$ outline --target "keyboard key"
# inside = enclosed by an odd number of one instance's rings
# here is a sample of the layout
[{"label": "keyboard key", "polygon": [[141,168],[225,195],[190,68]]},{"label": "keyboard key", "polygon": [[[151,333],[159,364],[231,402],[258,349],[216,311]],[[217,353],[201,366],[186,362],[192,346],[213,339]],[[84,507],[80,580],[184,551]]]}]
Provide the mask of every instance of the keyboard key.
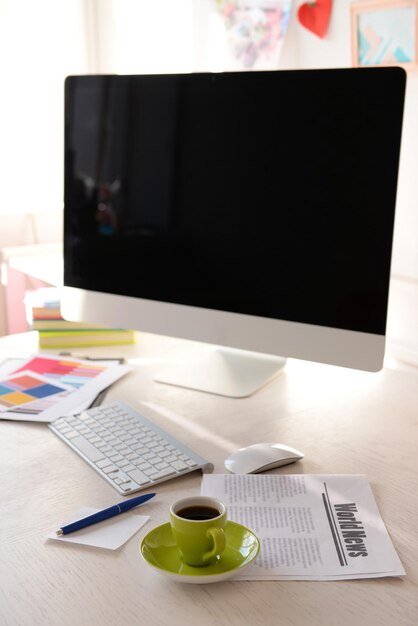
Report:
[{"label": "keyboard key", "polygon": [[[167,468],[170,466],[165,462],[160,462],[154,465],[157,470],[162,470]],[[185,468],[180,468],[183,469]]]},{"label": "keyboard key", "polygon": [[125,459],[123,459],[118,461],[117,460],[116,464],[119,468],[123,468],[128,465],[129,465],[129,461]]},{"label": "keyboard key", "polygon": [[104,458],[103,453],[82,437],[78,436],[71,439],[71,444],[75,446],[90,460],[95,463],[100,460]]},{"label": "keyboard key", "polygon": [[96,462],[96,466],[101,469],[111,466],[112,464],[109,459],[102,459]]},{"label": "keyboard key", "polygon": [[160,480],[167,477],[176,475],[176,471],[171,468],[167,468],[167,469],[162,470],[153,476],[153,480]]},{"label": "keyboard key", "polygon": [[180,461],[175,461],[170,465],[178,471],[186,469],[188,467],[185,462],[178,460]]},{"label": "keyboard key", "polygon": [[110,454],[109,458],[111,461],[115,463],[119,461],[123,460],[124,457],[119,453],[111,455]]},{"label": "keyboard key", "polygon": [[129,476],[136,482],[140,485],[147,484],[151,481],[150,480],[143,472],[138,469],[136,469],[129,472]]},{"label": "keyboard key", "polygon": [[122,491],[126,492],[130,492],[138,488],[138,486],[135,482],[131,481],[128,482],[124,483],[123,483],[119,485],[119,487]]},{"label": "keyboard key", "polygon": [[147,468],[143,470],[143,472],[148,478],[153,479],[153,478],[157,473],[158,475],[158,470],[157,470],[152,466],[149,468]]},{"label": "keyboard key", "polygon": [[160,460],[160,458],[158,456],[154,455],[150,457],[149,457],[146,459],[149,463],[154,464],[158,463]]},{"label": "keyboard key", "polygon": [[73,429],[71,429],[65,433],[65,437],[68,439],[78,438],[79,434],[76,430]]}]

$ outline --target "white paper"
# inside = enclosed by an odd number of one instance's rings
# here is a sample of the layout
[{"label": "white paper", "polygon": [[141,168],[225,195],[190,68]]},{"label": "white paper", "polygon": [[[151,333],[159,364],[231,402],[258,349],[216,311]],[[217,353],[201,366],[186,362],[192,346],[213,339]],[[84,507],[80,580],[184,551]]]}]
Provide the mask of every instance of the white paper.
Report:
[{"label": "white paper", "polygon": [[309,580],[334,580],[406,575],[380,515],[367,478],[362,475],[295,475],[273,474],[257,475],[217,474],[209,475],[205,474],[202,480],[201,495],[216,497],[226,503],[229,519],[248,527],[259,537],[261,546],[257,559],[240,574],[239,578],[247,580],[272,580],[276,579]]},{"label": "white paper", "polygon": [[123,376],[131,369],[127,366],[115,363],[105,365],[95,361],[79,359],[68,356],[57,356],[49,354],[36,354],[17,366],[23,368],[39,376],[39,372],[36,368],[32,368],[30,364],[40,360],[71,363],[76,371],[83,366],[92,369],[102,368],[101,372],[95,375],[81,385],[77,386],[71,382],[71,376],[52,376],[49,371],[42,374],[50,382],[67,388],[67,392],[56,397],[55,401],[46,409],[38,413],[32,414],[9,409],[0,413],[0,419],[6,419],[22,421],[51,422],[64,415],[74,413],[89,405],[97,394],[108,387]]},{"label": "white paper", "polygon": [[[132,512],[126,512],[67,535],[57,536],[56,530],[49,532],[48,539],[69,543],[78,544],[113,550],[120,548],[129,539],[148,521],[149,516],[138,515]],[[88,507],[84,507],[73,514],[70,520],[65,521],[61,526],[71,523],[93,514],[101,510]]]}]

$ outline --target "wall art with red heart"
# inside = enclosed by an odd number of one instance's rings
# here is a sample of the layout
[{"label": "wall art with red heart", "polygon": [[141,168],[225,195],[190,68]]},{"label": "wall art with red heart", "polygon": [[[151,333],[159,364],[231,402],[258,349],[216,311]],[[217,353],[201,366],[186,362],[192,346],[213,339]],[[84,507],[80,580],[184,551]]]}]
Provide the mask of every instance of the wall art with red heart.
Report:
[{"label": "wall art with red heart", "polygon": [[332,9],[332,0],[313,0],[305,3],[300,6],[297,13],[300,23],[307,29],[319,37],[324,38],[327,32]]}]

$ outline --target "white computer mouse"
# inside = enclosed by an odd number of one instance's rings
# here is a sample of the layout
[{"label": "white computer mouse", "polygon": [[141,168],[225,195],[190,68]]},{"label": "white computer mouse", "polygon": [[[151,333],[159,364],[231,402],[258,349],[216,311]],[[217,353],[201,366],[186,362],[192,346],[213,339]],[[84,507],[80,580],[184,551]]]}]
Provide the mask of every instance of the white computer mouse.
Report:
[{"label": "white computer mouse", "polygon": [[303,458],[303,454],[295,449],[283,444],[269,443],[258,443],[238,450],[228,457],[225,461],[225,466],[231,473],[246,474],[257,473],[295,462]]}]

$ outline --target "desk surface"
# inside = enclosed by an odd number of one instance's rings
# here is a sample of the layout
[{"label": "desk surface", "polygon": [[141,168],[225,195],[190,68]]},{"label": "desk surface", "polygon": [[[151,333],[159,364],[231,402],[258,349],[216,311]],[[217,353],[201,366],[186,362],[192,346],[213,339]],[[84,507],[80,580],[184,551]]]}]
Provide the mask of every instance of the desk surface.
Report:
[{"label": "desk surface", "polygon": [[[0,421],[1,514],[0,519],[0,622],[6,626],[118,625],[145,624],[149,626],[196,624],[213,626],[234,625],[342,626],[386,624],[416,626],[418,618],[418,546],[416,524],[418,516],[417,476],[418,464],[418,373],[386,369],[376,375],[292,360],[275,380],[251,397],[237,401],[153,382],[152,375],[161,364],[198,355],[201,345],[139,334],[137,346],[90,349],[96,356],[125,355],[134,369],[110,390],[108,399],[123,399],[140,409],[144,407],[156,422],[214,463],[216,472],[224,472],[223,459],[236,448],[263,440],[281,441],[304,451],[306,457],[300,463],[282,468],[281,473],[364,473],[368,477],[382,515],[407,574],[403,579],[378,579],[335,582],[276,581],[272,582],[234,582],[206,585],[182,585],[160,578],[139,559],[139,541],[150,529],[168,520],[169,505],[175,498],[200,492],[200,474],[194,473],[159,486],[149,523],[116,553],[47,542],[47,533],[84,504],[103,508],[118,500],[117,493],[43,424]],[[24,356],[37,351],[37,333],[28,333],[0,339],[0,358]]]}]

